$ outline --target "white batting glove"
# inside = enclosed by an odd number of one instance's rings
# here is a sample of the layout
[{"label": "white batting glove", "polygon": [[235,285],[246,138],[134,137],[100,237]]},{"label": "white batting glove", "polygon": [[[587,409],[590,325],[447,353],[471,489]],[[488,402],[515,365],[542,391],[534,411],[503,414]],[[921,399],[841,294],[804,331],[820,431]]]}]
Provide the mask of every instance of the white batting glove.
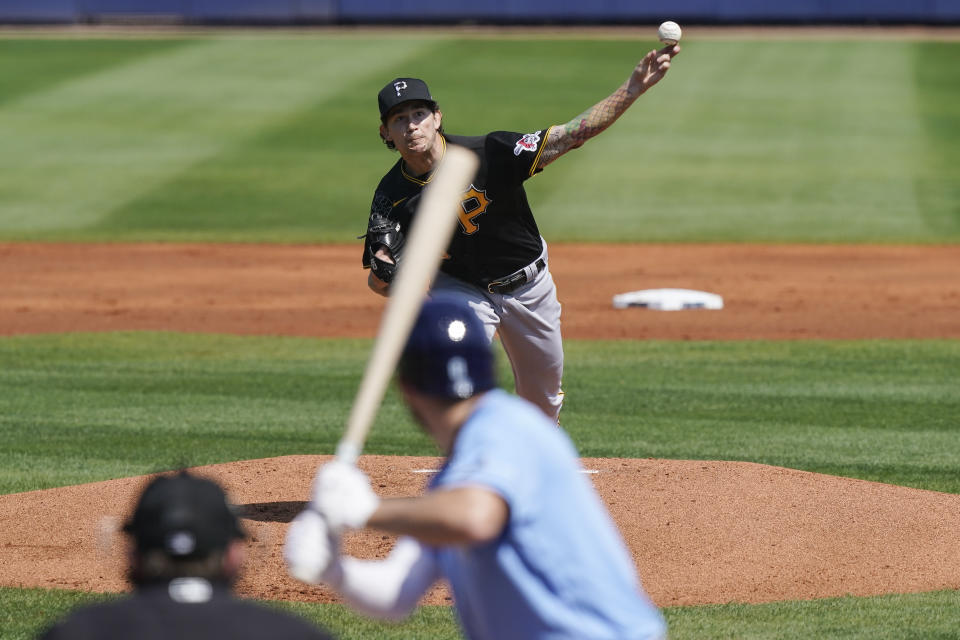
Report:
[{"label": "white batting glove", "polygon": [[319,468],[313,484],[312,507],[322,515],[333,532],[338,534],[346,530],[363,528],[379,505],[380,499],[373,491],[368,477],[354,465],[339,460],[335,460]]},{"label": "white batting glove", "polygon": [[318,584],[323,583],[336,586],[342,579],[339,551],[339,538],[330,531],[329,527],[320,514],[310,509],[306,509],[295,517],[288,530],[283,549],[283,555],[289,574],[296,579],[309,584]]}]

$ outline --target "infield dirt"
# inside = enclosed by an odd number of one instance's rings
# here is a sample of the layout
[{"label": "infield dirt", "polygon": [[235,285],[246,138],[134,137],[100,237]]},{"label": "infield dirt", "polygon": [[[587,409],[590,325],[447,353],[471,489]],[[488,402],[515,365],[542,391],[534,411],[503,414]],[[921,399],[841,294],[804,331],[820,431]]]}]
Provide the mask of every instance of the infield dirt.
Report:
[{"label": "infield dirt", "polygon": [[[960,246],[928,246],[588,245],[562,244],[550,246],[550,265],[563,307],[564,338],[704,340],[759,339],[960,338]],[[6,276],[0,295],[0,335],[74,331],[147,330],[338,337],[373,337],[385,302],[367,289],[359,246],[323,246],[128,244],[0,244],[0,272]],[[719,293],[726,305],[721,311],[656,312],[612,309],[614,294],[648,288],[687,288]]]},{"label": "infield dirt", "polygon": [[[690,461],[587,459],[583,462],[624,534],[649,593],[659,605],[766,601],[960,588],[960,496],[746,463]],[[960,338],[960,247],[684,245],[558,245],[551,246],[551,266],[564,308],[564,337],[592,339],[763,339]],[[6,276],[0,295],[0,335],[74,331],[155,330],[249,334],[373,337],[384,301],[367,291],[357,246],[0,244],[0,272]],[[124,590],[117,536],[103,534],[102,526],[124,516],[144,477],[0,496],[0,585],[115,591]],[[209,466],[201,471],[222,481],[241,508],[250,531],[251,570],[239,585],[242,594],[271,599],[330,601],[330,593],[293,582],[283,572],[279,553],[286,524],[303,505],[319,456],[290,456]],[[721,294],[726,302],[724,310],[667,312],[612,309],[612,295],[645,288],[693,288]],[[421,490],[427,474],[413,471],[436,468],[436,458],[363,456],[360,463],[382,495],[411,495]],[[383,554],[393,541],[388,536],[367,534],[351,536],[347,549],[363,558]],[[441,588],[430,592],[425,602],[446,603],[449,595]]]}]

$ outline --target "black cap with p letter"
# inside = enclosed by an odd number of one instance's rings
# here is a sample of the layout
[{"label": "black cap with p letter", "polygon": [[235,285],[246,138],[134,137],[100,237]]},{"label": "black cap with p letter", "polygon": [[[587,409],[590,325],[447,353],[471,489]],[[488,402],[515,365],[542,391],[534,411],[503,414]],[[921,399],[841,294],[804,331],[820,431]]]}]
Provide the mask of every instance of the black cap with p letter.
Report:
[{"label": "black cap with p letter", "polygon": [[416,78],[396,78],[385,86],[378,94],[378,101],[381,119],[385,119],[391,109],[405,102],[414,101],[424,101],[430,103],[435,110],[436,103],[424,81]]}]

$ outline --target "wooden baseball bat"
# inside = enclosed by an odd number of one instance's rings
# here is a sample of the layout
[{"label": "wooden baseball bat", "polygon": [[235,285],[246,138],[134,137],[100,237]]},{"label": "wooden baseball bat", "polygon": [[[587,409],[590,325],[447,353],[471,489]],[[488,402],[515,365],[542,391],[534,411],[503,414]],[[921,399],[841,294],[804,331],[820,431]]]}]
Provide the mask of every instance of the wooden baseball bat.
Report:
[{"label": "wooden baseball bat", "polygon": [[393,283],[375,343],[349,416],[345,434],[337,446],[336,457],[353,465],[359,456],[388,384],[424,300],[425,294],[436,273],[457,221],[461,197],[475,175],[479,161],[475,154],[462,147],[448,145],[443,159],[432,178],[423,191],[404,250],[403,259]]}]

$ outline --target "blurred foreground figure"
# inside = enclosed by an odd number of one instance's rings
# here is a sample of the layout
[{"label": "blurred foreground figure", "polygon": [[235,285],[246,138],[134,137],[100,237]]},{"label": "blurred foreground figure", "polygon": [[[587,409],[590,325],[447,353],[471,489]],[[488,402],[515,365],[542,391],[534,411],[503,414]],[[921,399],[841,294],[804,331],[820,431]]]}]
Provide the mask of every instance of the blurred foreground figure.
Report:
[{"label": "blurred foreground figure", "polygon": [[141,640],[258,639],[271,638],[317,640],[329,640],[329,636],[303,620],[253,603],[237,599],[232,595],[231,586],[237,576],[244,554],[243,532],[220,487],[212,481],[182,472],[175,475],[157,477],[146,487],[124,531],[132,537],[129,576],[135,587],[133,595],[117,601],[80,608],[41,637],[45,640],[78,639],[137,639]]},{"label": "blurred foreground figure", "polygon": [[[630,555],[603,503],[580,467],[578,454],[565,432],[533,404],[495,388],[493,356],[482,324],[465,301],[440,295],[425,303],[399,363],[399,385],[412,414],[448,458],[422,497],[381,500],[372,490],[368,477],[354,466],[336,460],[318,469],[310,504],[290,525],[284,555],[291,574],[304,582],[329,584],[358,610],[373,616],[400,619],[413,610],[421,596],[440,578],[449,580],[462,629],[472,640],[599,639],[641,640],[665,638],[665,620],[642,590]],[[382,561],[363,561],[339,554],[339,535],[345,530],[372,527],[400,536],[390,555]]]}]

